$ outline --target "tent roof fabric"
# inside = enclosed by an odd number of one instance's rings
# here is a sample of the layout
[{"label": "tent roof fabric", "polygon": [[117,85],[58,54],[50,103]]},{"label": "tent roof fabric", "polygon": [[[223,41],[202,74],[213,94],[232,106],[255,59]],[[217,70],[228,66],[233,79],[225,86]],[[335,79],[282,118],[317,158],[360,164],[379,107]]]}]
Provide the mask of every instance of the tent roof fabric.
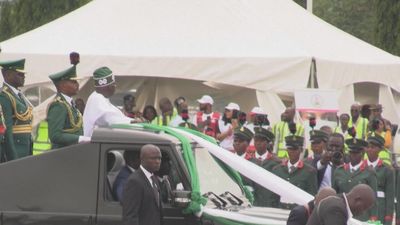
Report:
[{"label": "tent roof fabric", "polygon": [[68,54],[73,51],[81,53],[81,62],[78,66],[78,74],[89,77],[95,69],[101,66],[108,66],[113,70],[114,74],[169,77],[210,81],[246,87],[264,91],[274,91],[291,90],[306,87],[312,58],[316,59],[318,83],[324,88],[339,88],[352,83],[363,81],[382,83],[400,91],[400,58],[385,52],[362,41],[324,22],[289,0],[170,0],[166,1],[152,0],[96,0],[60,18],[34,30],[0,43],[3,50],[0,60],[22,57],[27,58],[27,85],[48,81],[47,75],[68,67]]}]

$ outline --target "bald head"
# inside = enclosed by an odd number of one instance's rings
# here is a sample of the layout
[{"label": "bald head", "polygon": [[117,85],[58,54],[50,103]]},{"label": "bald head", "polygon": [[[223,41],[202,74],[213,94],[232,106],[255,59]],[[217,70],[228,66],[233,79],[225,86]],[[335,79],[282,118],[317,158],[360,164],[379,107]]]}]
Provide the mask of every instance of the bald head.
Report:
[{"label": "bald head", "polygon": [[159,107],[162,112],[163,115],[172,115],[173,110],[173,106],[170,100],[166,97],[159,99]]},{"label": "bald head", "polygon": [[336,195],[336,191],[332,188],[330,187],[326,187],[324,188],[323,188],[319,191],[315,197],[315,205],[318,205],[320,201],[330,196],[332,196]]},{"label": "bald head", "polygon": [[355,216],[362,214],[365,211],[372,207],[376,199],[376,194],[372,189],[372,188],[365,184],[358,184],[347,194],[346,195],[350,208],[352,212]]},{"label": "bald head", "polygon": [[159,170],[161,162],[161,153],[160,149],[156,146],[151,144],[148,144],[141,147],[140,155],[141,165],[147,170],[152,173],[153,173]]}]

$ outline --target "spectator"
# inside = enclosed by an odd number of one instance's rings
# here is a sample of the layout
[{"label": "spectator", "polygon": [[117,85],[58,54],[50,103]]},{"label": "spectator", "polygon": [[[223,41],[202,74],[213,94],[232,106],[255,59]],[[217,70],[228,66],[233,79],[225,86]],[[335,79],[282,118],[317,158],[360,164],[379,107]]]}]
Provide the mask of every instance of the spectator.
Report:
[{"label": "spectator", "polygon": [[239,105],[235,103],[229,103],[225,108],[225,110],[223,118],[219,120],[218,125],[217,140],[221,141],[220,142],[220,146],[225,149],[233,152],[234,151],[233,146],[233,130],[237,128],[238,126],[238,116],[240,109]]},{"label": "spectator", "polygon": [[203,132],[204,133],[215,138],[217,136],[218,122],[220,118],[220,113],[218,112],[214,112],[212,111],[212,107],[214,103],[214,100],[208,95],[203,95],[201,98],[196,101],[199,103],[199,110],[196,115],[196,116],[193,121],[193,124],[198,127],[199,131]]},{"label": "spectator", "polygon": [[144,109],[142,115],[143,113],[143,117],[148,123],[157,124],[157,119],[156,119],[158,115],[157,116],[157,112],[154,106],[150,105],[146,105]]}]

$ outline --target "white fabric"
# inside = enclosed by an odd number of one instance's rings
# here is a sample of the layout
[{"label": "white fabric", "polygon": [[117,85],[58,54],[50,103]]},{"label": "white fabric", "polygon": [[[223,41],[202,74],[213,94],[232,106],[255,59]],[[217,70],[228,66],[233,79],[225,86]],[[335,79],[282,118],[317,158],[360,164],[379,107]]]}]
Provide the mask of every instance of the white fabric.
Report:
[{"label": "white fabric", "polygon": [[367,160],[368,166],[372,166],[374,169],[376,167],[379,161],[379,159],[375,160],[374,162],[371,162],[369,159]]},{"label": "white fabric", "polygon": [[266,160],[267,156],[268,158],[269,152],[268,151],[263,154],[264,155],[259,155],[257,151],[255,153],[255,157],[256,159],[260,159],[262,161]]},{"label": "white fabric", "polygon": [[[322,180],[320,185],[320,189],[324,188],[325,187],[330,187],[332,186],[331,181],[332,183],[332,177],[331,179],[332,173],[332,168],[330,164],[329,163],[326,167],[326,169]],[[318,163],[320,163],[319,161]]]},{"label": "white fabric", "polygon": [[235,154],[225,151],[220,147],[205,140],[197,136],[181,130],[180,129],[172,128],[175,131],[189,137],[198,143],[202,146],[212,154],[237,171],[250,179],[271,191],[281,196],[283,196],[291,202],[301,205],[305,204],[315,198],[311,195],[283,179],[251,162],[247,160],[243,159]]},{"label": "white fabric", "polygon": [[143,172],[148,180],[150,184],[154,185],[151,177],[153,176],[153,173],[152,173],[147,170],[141,165],[140,166],[140,167]]},{"label": "white fabric", "polygon": [[350,171],[353,172],[358,170],[363,162],[362,160],[360,163],[354,166],[350,163],[349,164]]},{"label": "white fabric", "polygon": [[132,119],[124,115],[117,107],[112,104],[109,99],[104,97],[103,95],[98,93],[95,90],[89,97],[86,105],[83,117],[84,136],[92,137],[93,129],[98,126],[108,126],[117,123],[130,123]]},{"label": "white fabric", "polygon": [[72,102],[73,98],[66,95],[62,93],[60,93],[64,98],[69,105],[72,106]]},{"label": "white fabric", "polygon": [[169,126],[176,127],[180,126],[178,125],[185,122],[180,115],[177,115],[170,121]]},{"label": "white fabric", "polygon": [[199,99],[197,101],[198,103],[203,104],[209,104],[213,105],[214,103],[214,101],[212,97],[208,95],[204,95]]},{"label": "white fabric", "polygon": [[288,171],[291,172],[292,172],[291,169],[293,167],[297,168],[297,167],[299,163],[299,159],[296,163],[292,164],[288,159],[287,168],[288,166]]},{"label": "white fabric", "polygon": [[79,136],[78,143],[87,143],[91,141],[91,137],[81,136]]},{"label": "white fabric", "polygon": [[350,219],[353,218],[353,215],[350,208],[347,198],[345,193],[343,193],[343,196],[345,200],[346,206],[348,217],[347,223],[348,222],[349,224]]},{"label": "white fabric", "polygon": [[[234,137],[233,132],[232,130],[232,134],[228,136],[227,136],[220,142],[220,146],[225,149],[230,151],[234,151],[233,146]],[[232,124],[230,123],[224,124],[226,123],[222,120],[219,120],[218,123],[219,129],[221,133],[225,133],[226,132],[230,129],[234,129],[232,127]]]},{"label": "white fabric", "polygon": [[21,91],[17,89],[6,82],[4,80],[4,84],[5,84],[13,91],[11,92],[15,92],[13,93],[18,96],[18,93]]}]

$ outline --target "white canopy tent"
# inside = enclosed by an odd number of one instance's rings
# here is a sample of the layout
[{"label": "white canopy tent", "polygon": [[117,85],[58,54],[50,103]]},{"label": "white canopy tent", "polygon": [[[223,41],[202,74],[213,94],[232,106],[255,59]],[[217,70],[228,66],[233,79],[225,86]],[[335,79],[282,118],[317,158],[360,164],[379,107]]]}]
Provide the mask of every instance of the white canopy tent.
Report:
[{"label": "white canopy tent", "polygon": [[[256,90],[258,103],[272,115],[271,119],[278,120],[283,104],[275,94],[305,88],[309,79],[311,61],[315,59],[317,71],[317,79],[320,88],[338,89],[342,91],[342,110],[347,109],[352,102],[352,84],[359,82],[372,82],[381,84],[390,91],[380,91],[380,98],[385,99],[391,90],[400,92],[400,58],[385,52],[362,41],[320,20],[290,0],[162,0],[94,0],[88,4],[46,25],[1,43],[2,52],[0,60],[20,58],[27,58],[26,70],[30,72],[26,80],[27,86],[49,82],[48,75],[66,68],[69,63],[67,55],[72,51],[81,53],[81,62],[78,67],[81,76],[90,77],[93,71],[100,66],[109,66],[116,75],[177,78],[243,87]],[[390,119],[399,119],[393,99],[393,115],[385,115]],[[177,93],[183,89],[188,92],[202,86],[194,87],[176,87]]]}]

